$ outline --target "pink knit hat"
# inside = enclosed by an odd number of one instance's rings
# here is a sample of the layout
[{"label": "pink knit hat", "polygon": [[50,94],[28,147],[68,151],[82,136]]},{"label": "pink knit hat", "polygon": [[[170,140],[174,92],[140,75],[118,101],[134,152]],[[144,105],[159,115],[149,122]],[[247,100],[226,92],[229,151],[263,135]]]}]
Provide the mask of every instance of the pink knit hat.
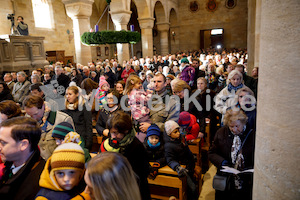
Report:
[{"label": "pink knit hat", "polygon": [[191,120],[190,113],[185,111],[184,111],[180,113],[178,123],[179,125],[184,126],[189,125]]},{"label": "pink knit hat", "polygon": [[108,84],[109,86],[109,84],[106,80],[104,76],[100,76],[99,83],[99,88],[101,88],[104,84]]}]

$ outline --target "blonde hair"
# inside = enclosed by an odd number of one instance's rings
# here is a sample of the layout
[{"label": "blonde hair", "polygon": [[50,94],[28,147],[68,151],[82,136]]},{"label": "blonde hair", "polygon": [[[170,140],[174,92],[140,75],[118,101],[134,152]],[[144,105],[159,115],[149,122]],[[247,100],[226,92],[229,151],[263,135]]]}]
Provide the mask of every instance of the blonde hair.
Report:
[{"label": "blonde hair", "polygon": [[178,80],[173,86],[172,91],[175,92],[179,92],[184,90],[185,89],[191,90],[190,86],[184,81],[182,80]]},{"label": "blonde hair", "polygon": [[127,78],[125,88],[123,94],[125,95],[130,94],[130,93],[133,89],[136,83],[137,84],[139,82],[141,82],[141,79],[139,78],[140,77],[134,74],[132,74]]},{"label": "blonde hair", "polygon": [[140,191],[134,173],[130,164],[126,158],[119,153],[109,152],[102,152],[90,160],[87,167],[87,175],[93,187],[92,191],[94,195],[97,200],[134,200],[141,200]]},{"label": "blonde hair", "polygon": [[236,75],[238,75],[241,79],[241,83],[243,83],[243,77],[242,73],[237,70],[232,70],[229,74],[227,80],[227,86],[229,84],[231,79]]},{"label": "blonde hair", "polygon": [[[69,90],[73,91],[75,95],[79,94],[79,90],[77,86],[71,86],[69,87],[68,87],[66,91]],[[78,103],[79,105],[78,101],[79,95],[76,100],[76,102],[74,102],[74,109],[77,109],[78,107]],[[65,104],[67,105],[65,105],[66,109],[68,109],[68,105],[71,104],[71,103],[66,100]]]},{"label": "blonde hair", "polygon": [[226,111],[223,121],[224,123],[224,125],[229,126],[232,122],[237,121],[239,120],[241,123],[245,125],[247,122],[248,118],[242,110],[237,111],[231,110],[230,110]]}]

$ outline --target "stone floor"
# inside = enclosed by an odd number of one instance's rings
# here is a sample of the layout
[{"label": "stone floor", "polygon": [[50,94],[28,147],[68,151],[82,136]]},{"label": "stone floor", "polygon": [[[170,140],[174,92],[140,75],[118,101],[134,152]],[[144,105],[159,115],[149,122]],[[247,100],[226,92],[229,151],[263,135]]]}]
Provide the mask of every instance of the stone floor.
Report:
[{"label": "stone floor", "polygon": [[215,191],[212,187],[212,184],[213,178],[217,171],[216,167],[214,165],[210,164],[210,168],[209,169],[205,174],[203,178],[203,184],[201,192],[199,198],[199,200],[214,200],[215,198]]}]

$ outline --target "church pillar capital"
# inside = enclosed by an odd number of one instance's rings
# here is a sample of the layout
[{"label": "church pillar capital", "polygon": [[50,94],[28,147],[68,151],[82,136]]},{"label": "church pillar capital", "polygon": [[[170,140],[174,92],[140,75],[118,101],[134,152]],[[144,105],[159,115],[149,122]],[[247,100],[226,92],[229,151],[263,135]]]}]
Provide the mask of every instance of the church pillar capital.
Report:
[{"label": "church pillar capital", "polygon": [[166,22],[162,23],[158,23],[156,24],[157,26],[157,30],[162,32],[165,31],[169,31],[170,27],[170,23]]},{"label": "church pillar capital", "polygon": [[62,1],[65,5],[67,15],[71,18],[73,19],[76,18],[88,18],[91,16],[92,12],[92,5],[94,2],[94,0],[62,0]]},{"label": "church pillar capital", "polygon": [[124,29],[122,30],[127,30],[127,26],[129,22],[131,17],[131,13],[133,12],[129,11],[123,10],[121,11],[110,11],[110,13],[112,20],[116,27],[116,31],[117,29],[118,31]]},{"label": "church pillar capital", "polygon": [[155,18],[138,18],[139,24],[141,29],[152,29],[154,25],[154,22]]}]

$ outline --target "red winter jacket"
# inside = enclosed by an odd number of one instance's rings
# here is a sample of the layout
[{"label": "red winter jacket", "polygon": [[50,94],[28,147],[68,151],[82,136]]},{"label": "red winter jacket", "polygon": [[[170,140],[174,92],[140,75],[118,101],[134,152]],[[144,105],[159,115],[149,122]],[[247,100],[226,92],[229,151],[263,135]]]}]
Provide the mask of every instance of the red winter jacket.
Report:
[{"label": "red winter jacket", "polygon": [[197,138],[200,130],[200,127],[195,116],[191,114],[190,113],[191,121],[189,125],[186,130],[187,133],[186,138],[187,141],[192,140]]}]

